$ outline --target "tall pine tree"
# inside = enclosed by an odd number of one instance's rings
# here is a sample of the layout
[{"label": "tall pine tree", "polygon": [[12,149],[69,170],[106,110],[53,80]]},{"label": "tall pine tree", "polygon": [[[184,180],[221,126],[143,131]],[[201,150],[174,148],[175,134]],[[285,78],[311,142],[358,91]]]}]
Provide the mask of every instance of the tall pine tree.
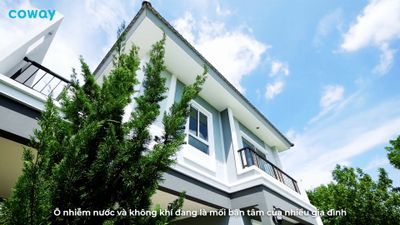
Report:
[{"label": "tall pine tree", "polygon": [[[185,87],[181,100],[177,102],[164,114],[163,121],[164,131],[162,135],[155,137],[150,134],[149,129],[160,113],[160,102],[165,99],[166,81],[160,74],[164,71],[165,35],[162,40],[154,44],[150,53],[150,59],[143,69],[145,74],[143,83],[144,91],[139,97],[133,98],[136,104],[129,121],[123,122],[124,109],[132,100],[135,85],[139,85],[135,74],[139,68],[138,48],[133,46],[129,53],[124,53],[125,33],[121,32],[115,48],[114,67],[101,86],[97,84],[87,64],[81,58],[82,72],[85,83],[80,85],[75,72],[70,91],[64,91],[60,108],[49,98],[39,123],[40,129],[36,130],[32,139],[32,147],[37,150],[37,155],[33,154],[31,149],[24,149],[24,162],[23,173],[17,182],[11,197],[5,201],[0,217],[0,224],[24,225],[49,224],[168,224],[173,217],[157,217],[105,216],[58,216],[53,213],[56,208],[62,212],[69,209],[78,209],[90,211],[108,209],[115,211],[126,209],[149,210],[151,206],[151,196],[155,193],[163,173],[174,163],[173,156],[184,142],[184,128],[188,113],[189,102],[199,93],[206,77],[206,67],[203,74],[198,76],[193,84]],[[168,207],[174,211],[182,206],[183,199],[181,197]]]}]

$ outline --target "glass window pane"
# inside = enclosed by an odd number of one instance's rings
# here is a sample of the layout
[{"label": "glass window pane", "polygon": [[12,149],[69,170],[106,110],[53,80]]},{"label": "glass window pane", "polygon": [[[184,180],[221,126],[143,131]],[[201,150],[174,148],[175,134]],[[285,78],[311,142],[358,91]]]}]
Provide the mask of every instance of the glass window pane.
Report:
[{"label": "glass window pane", "polygon": [[267,154],[263,153],[264,152],[256,148],[253,149],[255,149],[255,153],[256,152],[261,156],[266,159],[267,159],[266,155]]},{"label": "glass window pane", "polygon": [[244,150],[245,152],[246,159],[247,163],[247,166],[251,166],[255,164],[253,158],[253,153],[248,149]]},{"label": "glass window pane", "polygon": [[199,116],[200,114],[199,127],[199,137],[203,139],[204,140],[208,141],[208,129],[207,120],[207,116],[206,116],[202,113],[200,111]]},{"label": "glass window pane", "polygon": [[189,141],[188,139],[189,144],[203,152],[207,154],[209,154],[209,146],[198,140],[194,137],[193,138],[190,134],[189,136]]},{"label": "glass window pane", "polygon": [[191,107],[190,109],[189,124],[189,133],[194,135],[197,136],[198,118],[198,112],[195,108]]},{"label": "glass window pane", "polygon": [[242,138],[243,146],[245,149],[247,147],[253,149],[254,150],[255,149],[254,146],[255,145],[253,145],[248,141],[246,139]]}]

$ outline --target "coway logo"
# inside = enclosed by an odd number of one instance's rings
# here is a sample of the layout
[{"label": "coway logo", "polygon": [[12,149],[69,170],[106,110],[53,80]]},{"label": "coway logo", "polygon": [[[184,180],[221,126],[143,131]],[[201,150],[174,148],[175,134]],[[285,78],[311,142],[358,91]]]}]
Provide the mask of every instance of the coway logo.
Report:
[{"label": "coway logo", "polygon": [[50,21],[53,20],[56,10],[52,10],[36,9],[31,9],[23,10],[25,9],[15,10],[13,9],[8,12],[8,17],[12,19],[49,19]]}]

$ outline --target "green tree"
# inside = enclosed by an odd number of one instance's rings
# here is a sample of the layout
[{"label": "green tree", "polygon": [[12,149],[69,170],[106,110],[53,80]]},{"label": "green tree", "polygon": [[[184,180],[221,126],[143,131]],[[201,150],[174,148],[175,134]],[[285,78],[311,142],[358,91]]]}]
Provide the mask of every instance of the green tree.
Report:
[{"label": "green tree", "polygon": [[346,215],[342,216],[333,216],[325,215],[321,217],[325,225],[363,225],[367,224],[382,225],[395,225],[400,224],[400,195],[392,186],[392,181],[384,169],[380,167],[378,181],[375,182],[369,175],[364,173],[360,168],[356,169],[337,165],[335,169],[332,173],[334,181],[326,185],[322,185],[307,193],[312,204],[325,213],[332,209],[335,210],[345,210]]},{"label": "green tree", "polygon": [[400,136],[398,136],[397,139],[391,140],[390,141],[390,146],[388,146],[384,149],[386,149],[388,153],[388,158],[390,162],[395,168],[400,169]]},{"label": "green tree", "polygon": [[[107,216],[57,216],[53,213],[56,208],[60,210],[78,209],[91,211],[109,209],[115,212],[124,209],[150,210],[151,204],[151,196],[155,193],[163,173],[174,163],[173,156],[184,142],[184,129],[189,103],[199,92],[206,77],[206,67],[203,74],[198,76],[193,84],[185,87],[180,101],[175,103],[163,117],[164,133],[160,136],[153,137],[148,130],[160,113],[160,103],[165,97],[166,87],[165,80],[160,73],[165,70],[164,59],[165,34],[162,40],[154,44],[150,53],[150,59],[143,69],[145,73],[145,78],[142,84],[144,93],[134,99],[136,107],[129,121],[123,122],[124,109],[129,104],[134,93],[134,86],[138,84],[136,73],[139,67],[138,48],[133,46],[128,53],[124,53],[125,35],[123,31],[117,41],[114,59],[114,67],[109,76],[105,77],[101,86],[97,84],[87,64],[81,58],[82,72],[85,82],[80,85],[75,72],[70,91],[64,91],[62,95],[61,106],[57,107],[50,97],[39,123],[40,129],[36,130],[32,139],[33,148],[37,150],[37,155],[32,154],[32,149],[24,149],[24,162],[23,173],[17,182],[12,195],[4,204],[0,217],[0,224],[117,224],[167,224],[175,217],[137,217],[121,215]],[[168,207],[172,210],[179,210],[183,202],[183,195]]]}]

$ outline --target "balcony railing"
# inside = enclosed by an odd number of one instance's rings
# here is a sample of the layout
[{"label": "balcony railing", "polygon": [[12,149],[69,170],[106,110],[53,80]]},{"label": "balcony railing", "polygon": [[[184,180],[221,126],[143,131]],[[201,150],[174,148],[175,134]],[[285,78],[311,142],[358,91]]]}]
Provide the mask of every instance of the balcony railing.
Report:
[{"label": "balcony railing", "polygon": [[63,89],[69,87],[70,81],[45,67],[40,64],[25,57],[22,65],[20,69],[15,72],[10,78],[38,92],[47,97],[51,95],[53,98],[58,100]]},{"label": "balcony railing", "polygon": [[252,166],[256,166],[285,185],[300,194],[300,191],[297,184],[297,181],[284,172],[272,163],[265,158],[265,157],[258,153],[254,150],[248,147],[244,147],[246,148],[243,148],[238,151],[240,156],[243,168]]}]

